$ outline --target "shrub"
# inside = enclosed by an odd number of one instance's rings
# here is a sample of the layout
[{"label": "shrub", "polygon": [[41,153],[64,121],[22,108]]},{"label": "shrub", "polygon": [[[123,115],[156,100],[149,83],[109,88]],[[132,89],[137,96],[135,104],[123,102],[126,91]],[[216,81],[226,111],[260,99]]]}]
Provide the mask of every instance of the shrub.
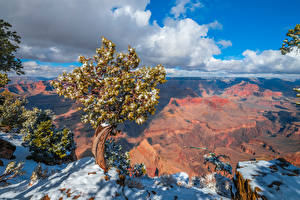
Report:
[{"label": "shrub", "polygon": [[44,121],[52,120],[54,119],[54,115],[52,111],[50,110],[42,110],[37,108],[33,108],[33,110],[25,110],[22,115],[25,119],[27,120],[23,122],[22,126],[21,133],[24,134],[24,139],[26,140],[28,134],[33,132],[37,128],[40,123]]},{"label": "shrub", "polygon": [[75,149],[75,144],[73,138],[73,133],[69,129],[65,128],[58,130],[53,123],[53,115],[49,109],[45,111],[35,108],[31,111],[27,111],[24,115],[26,115],[27,119],[23,124],[24,128],[20,131],[24,134],[23,140],[24,140],[23,146],[28,146],[32,154],[29,158],[34,160],[38,162],[42,162],[49,165],[60,164],[64,162],[73,160],[72,155]]},{"label": "shrub", "polygon": [[0,183],[8,184],[7,181],[21,175],[25,173],[22,169],[24,165],[24,163],[22,162],[18,163],[14,162],[10,162],[7,166],[3,174],[1,175],[0,176]]},{"label": "shrub", "polygon": [[27,100],[18,98],[9,92],[5,91],[1,93],[1,95],[3,98],[3,102],[0,106],[0,126],[5,127],[7,127],[8,132],[9,131],[14,128],[17,129],[16,132],[22,127],[22,123],[27,119],[23,117],[23,113],[25,110],[24,106]]},{"label": "shrub", "polygon": [[232,174],[232,169],[231,165],[227,162],[225,163],[220,160],[220,158],[229,158],[228,156],[224,155],[217,155],[214,153],[211,153],[204,155],[204,164],[208,163],[212,163],[215,167],[215,170],[218,171],[223,171],[225,173]]},{"label": "shrub", "polygon": [[2,89],[10,80],[9,81],[8,77],[6,73],[0,73],[0,89]]},{"label": "shrub", "polygon": [[107,166],[110,168],[113,167],[117,167],[115,168],[119,169],[121,175],[128,175],[132,177],[139,177],[145,174],[146,174],[146,169],[144,164],[136,164],[132,166],[131,166],[129,153],[128,152],[124,153],[122,151],[122,147],[121,145],[117,145],[113,139],[108,139],[105,144],[105,158],[107,162]]},{"label": "shrub", "polygon": [[208,188],[216,192],[220,195],[230,198],[231,193],[230,192],[231,189],[233,184],[231,180],[217,173],[209,173],[211,174],[206,174],[205,176],[198,178],[200,177],[192,177],[191,181],[193,186],[200,188]]},{"label": "shrub", "polygon": [[44,179],[48,177],[50,174],[49,175],[48,170],[47,168],[43,170],[41,164],[39,163],[36,167],[32,173],[31,178],[30,176],[30,181],[29,185],[31,186],[40,179]]}]

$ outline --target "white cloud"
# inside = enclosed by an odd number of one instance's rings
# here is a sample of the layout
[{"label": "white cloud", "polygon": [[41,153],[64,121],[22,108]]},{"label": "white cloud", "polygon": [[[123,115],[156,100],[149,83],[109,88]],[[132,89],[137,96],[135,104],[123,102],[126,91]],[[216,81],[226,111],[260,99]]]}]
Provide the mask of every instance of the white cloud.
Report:
[{"label": "white cloud", "polygon": [[204,25],[209,29],[217,29],[221,30],[223,28],[222,24],[221,24],[217,21],[215,21],[211,23]]},{"label": "white cloud", "polygon": [[[48,62],[76,62],[79,55],[92,56],[100,45],[100,37],[104,36],[116,43],[118,50],[126,51],[128,43],[135,48],[145,65],[154,65],[160,63],[167,67],[170,74],[179,73],[177,68],[172,72],[172,67],[181,67],[180,74],[192,75],[209,73],[222,74],[247,74],[264,74],[271,73],[284,74],[300,73],[300,62],[299,57],[290,55],[282,56],[279,51],[270,50],[259,52],[248,50],[244,51],[242,60],[224,60],[213,58],[221,53],[221,49],[233,46],[230,40],[216,40],[208,35],[209,29],[222,29],[222,25],[217,21],[206,24],[198,24],[195,20],[185,17],[187,13],[203,6],[200,1],[178,0],[170,12],[174,15],[174,18],[166,18],[162,26],[150,23],[151,11],[145,9],[151,0],[88,0],[84,1],[78,0],[47,0],[43,1],[31,0],[10,0],[8,1],[0,1],[0,17],[12,24],[14,29],[22,36],[19,55],[23,58]],[[37,64],[25,62],[26,72],[30,75],[37,74],[45,76],[57,75],[59,70],[64,71],[65,67],[42,66]]]},{"label": "white cloud", "polygon": [[138,26],[144,26],[149,25],[149,21],[151,14],[151,13],[149,10],[145,11],[137,10],[133,10],[133,8],[129,6],[125,6],[125,7],[118,8],[114,11],[113,12],[114,17],[116,18],[120,17],[129,16],[135,21]]},{"label": "white cloud", "polygon": [[167,65],[180,66],[180,65],[193,67],[201,64],[212,57],[214,55],[220,54],[221,52],[214,40],[207,37],[208,27],[205,25],[201,25],[197,24],[194,20],[187,18],[188,19],[176,20],[168,19],[164,27],[156,27],[156,30],[150,35],[143,40],[140,45],[137,46],[137,50],[141,51],[152,63],[156,62],[161,63]]},{"label": "white cloud", "polygon": [[193,11],[197,8],[199,8],[203,7],[203,5],[200,1],[196,1],[194,2],[190,0],[176,0],[176,3],[174,7],[172,7],[170,13],[174,15],[175,18],[178,18],[182,16],[185,17],[188,10]]},{"label": "white cloud", "polygon": [[42,77],[51,78],[56,77],[60,74],[65,71],[67,72],[71,72],[74,68],[76,66],[71,66],[71,65],[67,67],[59,66],[41,65],[34,61],[26,61],[28,62],[23,62],[23,71],[25,72],[26,76],[38,77]]},{"label": "white cloud", "polygon": [[300,56],[285,55],[281,55],[280,50],[266,50],[262,52],[258,52],[250,50],[243,51],[244,58],[240,60],[223,60],[212,58],[206,63],[206,71],[220,71],[232,73],[249,73],[266,74],[270,73],[277,74],[300,74]]},{"label": "white cloud", "polygon": [[227,40],[221,40],[216,43],[219,44],[223,47],[221,48],[226,48],[232,46],[232,45],[231,41]]}]

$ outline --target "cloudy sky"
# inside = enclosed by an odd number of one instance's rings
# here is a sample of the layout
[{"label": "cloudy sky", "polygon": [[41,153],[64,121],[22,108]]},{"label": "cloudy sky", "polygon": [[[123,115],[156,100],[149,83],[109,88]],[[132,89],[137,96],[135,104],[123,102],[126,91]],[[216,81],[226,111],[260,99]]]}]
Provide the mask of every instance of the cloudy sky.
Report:
[{"label": "cloudy sky", "polygon": [[22,38],[18,55],[23,61],[24,70],[28,76],[34,76],[55,77],[64,71],[69,71],[78,66],[77,59],[79,55],[91,56],[95,54],[95,49],[101,45],[100,41],[101,35],[115,42],[119,51],[126,51],[128,44],[135,48],[144,65],[163,64],[166,68],[169,76],[296,76],[300,76],[300,53],[294,52],[290,55],[282,56],[279,50],[288,30],[300,22],[300,0],[168,0],[76,0],[0,0],[0,18],[9,22]]}]

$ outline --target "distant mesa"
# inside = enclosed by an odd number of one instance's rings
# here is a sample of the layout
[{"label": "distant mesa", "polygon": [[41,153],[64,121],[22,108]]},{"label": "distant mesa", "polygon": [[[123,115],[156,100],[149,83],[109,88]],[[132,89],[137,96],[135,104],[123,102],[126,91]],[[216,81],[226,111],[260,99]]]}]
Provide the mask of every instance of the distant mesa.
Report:
[{"label": "distant mesa", "polygon": [[222,98],[218,96],[213,96],[209,97],[194,97],[196,98],[189,97],[181,99],[174,98],[170,98],[169,106],[170,105],[174,105],[178,107],[188,105],[194,105],[203,103],[204,104],[209,105],[216,108],[216,107],[220,106],[221,107],[230,102],[229,101],[229,100],[225,98]]}]

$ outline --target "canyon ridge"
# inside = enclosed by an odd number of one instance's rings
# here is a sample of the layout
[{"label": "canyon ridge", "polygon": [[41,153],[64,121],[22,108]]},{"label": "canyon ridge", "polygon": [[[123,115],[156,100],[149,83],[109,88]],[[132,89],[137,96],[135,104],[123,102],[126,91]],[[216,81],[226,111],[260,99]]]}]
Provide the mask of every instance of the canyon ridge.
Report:
[{"label": "canyon ridge", "polygon": [[[224,154],[230,157],[224,161],[230,163],[234,169],[238,161],[255,160],[270,160],[282,157],[298,167],[300,166],[300,119],[299,108],[295,104],[296,99],[293,88],[300,86],[300,80],[291,80],[256,78],[168,78],[168,82],[160,86],[160,98],[155,115],[151,116],[146,123],[140,126],[132,122],[126,122],[118,127],[122,132],[114,138],[123,146],[123,151],[129,151],[132,162],[137,163],[143,162],[146,166],[148,175],[153,176],[157,174],[171,174],[184,171],[191,176],[206,174],[212,168],[203,164],[203,156],[208,153]],[[17,77],[12,79],[6,90],[27,98],[28,102],[27,108],[37,107],[43,109],[51,109],[56,115],[55,124],[60,127],[66,126],[74,132],[76,145],[76,154],[77,158],[92,156],[91,151],[92,139],[94,132],[90,125],[81,123],[80,119],[82,112],[77,110],[79,105],[75,102],[57,95],[51,86],[48,79],[38,78],[29,78],[21,80]],[[204,149],[197,149],[192,147],[199,147]]]}]

